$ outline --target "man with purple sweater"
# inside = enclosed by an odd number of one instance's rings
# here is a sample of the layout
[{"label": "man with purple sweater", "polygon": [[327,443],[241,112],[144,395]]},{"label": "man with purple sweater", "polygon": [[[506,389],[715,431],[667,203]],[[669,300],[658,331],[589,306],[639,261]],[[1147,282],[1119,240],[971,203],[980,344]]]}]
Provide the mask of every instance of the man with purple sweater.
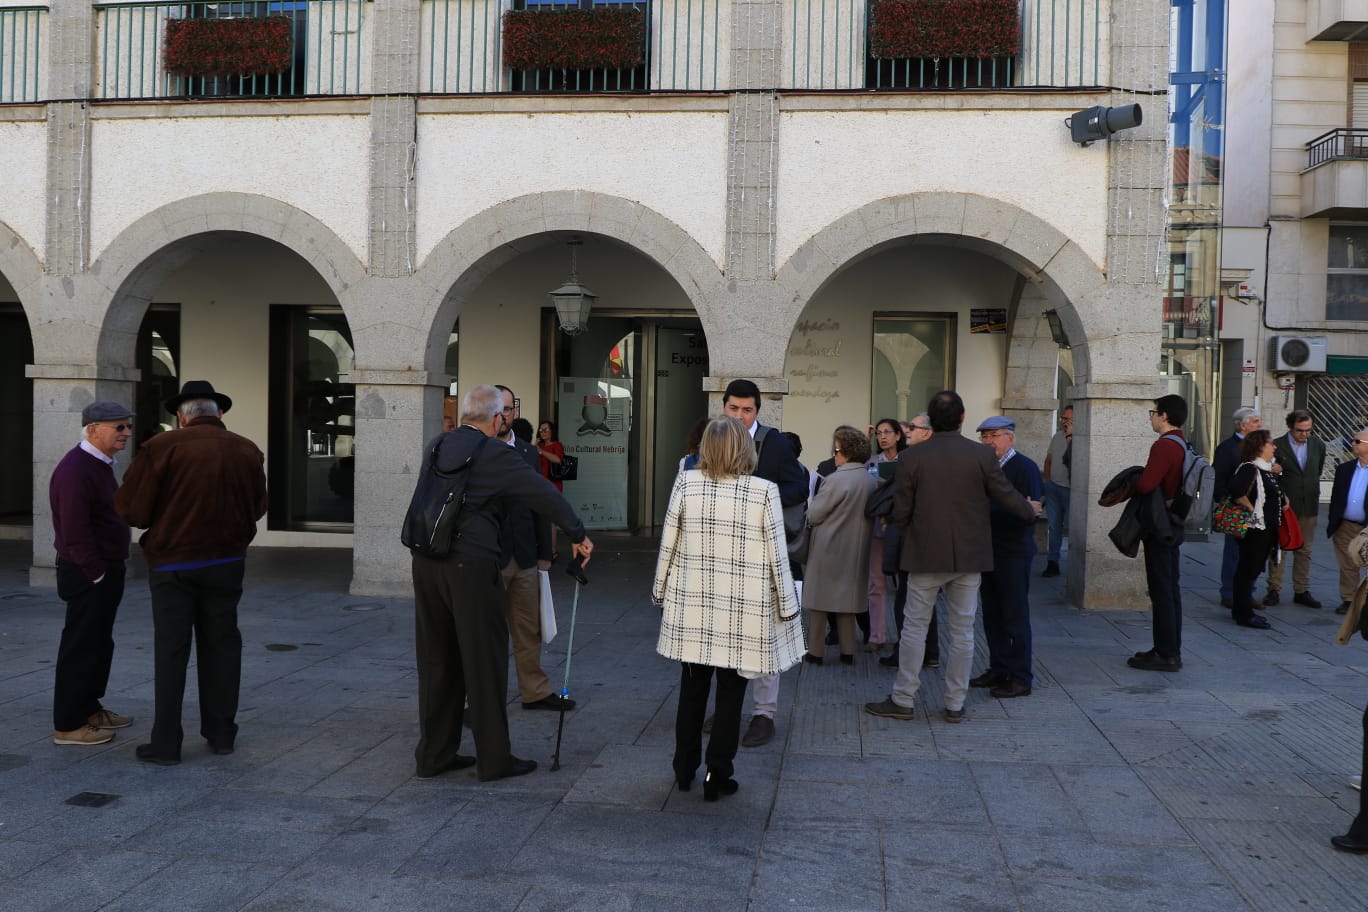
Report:
[{"label": "man with purple sweater", "polygon": [[132,717],[112,712],[101,705],[110,673],[114,645],[112,631],[124,587],[126,561],[130,544],[130,530],[114,509],[114,496],[118,485],[112,469],[115,454],[124,449],[132,433],[131,411],[117,403],[103,401],[90,404],[82,411],[83,439],[59,461],[50,480],[49,495],[55,536],[57,593],[68,605],[56,665],[53,714],[53,741],[59,745],[94,745],[107,743],[114,737],[113,730],[131,725]]}]

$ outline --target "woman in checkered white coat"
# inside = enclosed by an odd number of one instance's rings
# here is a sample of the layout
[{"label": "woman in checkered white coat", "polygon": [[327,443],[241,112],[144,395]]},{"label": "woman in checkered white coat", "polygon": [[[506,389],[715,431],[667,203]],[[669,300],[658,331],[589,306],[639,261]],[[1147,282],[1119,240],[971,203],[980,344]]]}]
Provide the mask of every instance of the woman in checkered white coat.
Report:
[{"label": "woman in checkered white coat", "polygon": [[687,791],[702,760],[702,729],[712,677],[718,681],[713,727],[706,755],[705,801],[736,792],[733,763],[739,739],[742,706],[747,679],[783,671],[800,661],[805,650],[798,597],[790,571],[778,489],[773,483],[750,475],[756,460],[755,445],[739,420],[723,416],[708,423],[699,446],[699,469],[681,472],[676,480],[664,524],[652,595],[663,611],[657,650],[662,656],[682,662],[674,767],[679,788]]}]

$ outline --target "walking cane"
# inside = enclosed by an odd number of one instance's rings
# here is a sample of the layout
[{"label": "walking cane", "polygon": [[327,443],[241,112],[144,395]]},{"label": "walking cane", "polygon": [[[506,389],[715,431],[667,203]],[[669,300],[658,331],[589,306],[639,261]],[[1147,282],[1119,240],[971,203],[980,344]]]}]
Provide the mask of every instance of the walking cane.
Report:
[{"label": "walking cane", "polygon": [[565,571],[576,579],[572,602],[572,613],[568,638],[563,684],[560,694],[562,698],[558,721],[555,750],[550,771],[558,771],[560,767],[560,752],[565,711],[564,702],[569,696],[568,685],[569,681],[579,594],[581,586],[589,582],[583,571],[583,556],[573,558]]}]

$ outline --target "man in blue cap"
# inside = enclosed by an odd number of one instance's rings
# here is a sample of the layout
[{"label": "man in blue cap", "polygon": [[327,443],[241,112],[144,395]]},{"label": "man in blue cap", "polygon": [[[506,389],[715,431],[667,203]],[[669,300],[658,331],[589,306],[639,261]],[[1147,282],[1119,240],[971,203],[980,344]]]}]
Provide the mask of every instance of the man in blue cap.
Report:
[{"label": "man in blue cap", "polygon": [[[1036,553],[1034,534],[1035,521],[1021,519],[993,501],[990,505],[990,522],[994,570],[983,574],[981,593],[984,627],[990,655],[989,670],[970,680],[970,687],[988,687],[992,696],[999,699],[1030,696],[1033,684],[1030,622],[1028,596],[1031,560]],[[1041,499],[1042,477],[1036,463],[1014,449],[1015,422],[1006,416],[994,416],[983,421],[977,428],[981,442],[992,449],[1004,474],[1021,495],[1032,502]]]},{"label": "man in blue cap", "polygon": [[124,588],[125,564],[130,548],[130,529],[115,511],[114,498],[118,485],[112,469],[116,454],[124,449],[133,432],[132,411],[114,402],[102,401],[87,405],[82,412],[83,438],[58,464],[51,475],[49,490],[54,537],[58,594],[68,605],[55,668],[53,741],[59,745],[99,745],[113,740],[113,730],[129,726],[134,718],[107,710],[101,704],[109,678],[114,647],[112,631]]}]

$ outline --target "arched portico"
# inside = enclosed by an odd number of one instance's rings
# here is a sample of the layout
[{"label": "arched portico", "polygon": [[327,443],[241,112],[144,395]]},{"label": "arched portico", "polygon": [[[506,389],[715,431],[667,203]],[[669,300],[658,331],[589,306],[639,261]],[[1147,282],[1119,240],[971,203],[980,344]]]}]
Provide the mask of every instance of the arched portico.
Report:
[{"label": "arched portico", "polygon": [[1038,383],[1041,375],[1020,369],[1055,359],[1054,344],[1042,330],[1044,310],[1057,312],[1071,347],[1074,384],[1068,394],[1076,403],[1072,557],[1067,567],[1069,596],[1086,607],[1133,606],[1143,602],[1144,582],[1134,563],[1120,558],[1103,533],[1118,517],[1092,506],[1101,487],[1118,469],[1141,460],[1151,440],[1140,402],[1155,393],[1155,367],[1158,358],[1157,303],[1147,286],[1110,283],[1103,269],[1063,232],[1039,216],[1006,203],[973,194],[935,192],[885,199],[861,208],[828,225],[800,246],[776,274],[774,328],[792,333],[809,302],[839,274],[865,259],[895,247],[927,244],[971,250],[1005,264],[1021,276],[1012,305],[1017,317],[1032,322],[1029,366],[1008,360],[1001,409],[1041,435],[1055,404],[1052,384],[1046,395]]}]

